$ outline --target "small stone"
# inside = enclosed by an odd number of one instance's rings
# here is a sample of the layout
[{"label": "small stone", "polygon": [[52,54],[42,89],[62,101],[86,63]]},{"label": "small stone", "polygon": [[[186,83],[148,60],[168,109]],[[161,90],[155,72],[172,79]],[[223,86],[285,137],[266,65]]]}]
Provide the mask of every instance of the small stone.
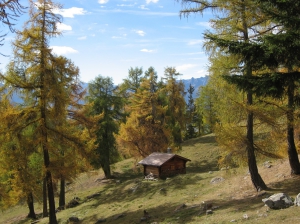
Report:
[{"label": "small stone", "polygon": [[210,182],[212,184],[214,184],[222,182],[225,180],[223,177],[217,177],[213,178]]},{"label": "small stone", "polygon": [[244,214],[243,217],[244,219],[248,219],[250,217],[246,214]]},{"label": "small stone", "polygon": [[213,211],[211,210],[207,210],[206,212],[207,216],[209,214],[213,214]]},{"label": "small stone", "polygon": [[234,219],[229,222],[238,222]]}]

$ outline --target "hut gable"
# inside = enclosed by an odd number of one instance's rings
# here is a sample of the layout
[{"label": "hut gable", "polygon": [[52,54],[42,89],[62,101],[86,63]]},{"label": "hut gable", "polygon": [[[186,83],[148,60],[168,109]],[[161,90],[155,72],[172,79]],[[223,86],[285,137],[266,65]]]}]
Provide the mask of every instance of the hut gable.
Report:
[{"label": "hut gable", "polygon": [[169,153],[152,153],[147,157],[142,160],[138,163],[144,166],[144,175],[146,176],[150,174],[151,173],[156,177],[162,178],[178,174],[185,174],[186,172],[186,162],[191,160],[188,159],[175,154]]}]

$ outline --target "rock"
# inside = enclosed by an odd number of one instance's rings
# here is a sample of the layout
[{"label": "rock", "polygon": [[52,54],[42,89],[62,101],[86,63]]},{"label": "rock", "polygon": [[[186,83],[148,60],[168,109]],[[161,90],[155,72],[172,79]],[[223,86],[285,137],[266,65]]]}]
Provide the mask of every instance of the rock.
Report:
[{"label": "rock", "polygon": [[106,222],[106,219],[98,219],[95,224],[97,224],[101,223]]},{"label": "rock", "polygon": [[211,214],[213,214],[213,211],[211,210],[206,210],[206,215]]},{"label": "rock", "polygon": [[300,192],[296,197],[295,201],[294,202],[295,207],[296,206],[300,206]]},{"label": "rock", "polygon": [[267,168],[271,168],[272,166],[270,163],[270,161],[267,161],[263,163],[263,166]]},{"label": "rock", "polygon": [[243,217],[244,219],[248,219],[250,217],[246,214],[244,214]]},{"label": "rock", "polygon": [[291,198],[287,195],[283,193],[276,193],[278,194],[271,195],[269,198],[263,199],[262,200],[269,208],[274,209],[282,209],[287,208],[293,205],[294,204]]},{"label": "rock", "polygon": [[214,184],[222,182],[225,180],[223,177],[217,177],[213,178],[210,182],[212,184]]},{"label": "rock", "polygon": [[234,219],[229,222],[238,222]]},{"label": "rock", "polygon": [[214,171],[209,171],[209,174],[212,174],[213,172]]},{"label": "rock", "polygon": [[70,217],[68,220],[69,224],[71,222],[72,223],[76,223],[80,221],[78,217],[72,216],[74,217]]}]

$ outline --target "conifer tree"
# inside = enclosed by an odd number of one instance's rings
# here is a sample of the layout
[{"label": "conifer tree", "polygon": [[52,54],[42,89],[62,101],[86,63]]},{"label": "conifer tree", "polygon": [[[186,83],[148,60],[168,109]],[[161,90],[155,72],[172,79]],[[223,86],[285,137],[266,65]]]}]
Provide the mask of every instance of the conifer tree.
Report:
[{"label": "conifer tree", "polygon": [[[30,18],[23,30],[17,33],[17,37],[13,44],[14,50],[14,58],[9,64],[7,73],[0,76],[5,82],[5,87],[8,92],[7,97],[14,93],[19,92],[24,96],[25,103],[17,114],[6,111],[7,116],[11,117],[11,124],[7,126],[7,133],[16,133],[21,132],[30,126],[34,132],[34,138],[32,141],[32,147],[36,148],[43,157],[43,169],[47,191],[49,207],[49,222],[54,224],[57,223],[55,208],[53,181],[53,175],[57,173],[56,166],[62,162],[57,154],[57,145],[63,145],[74,150],[73,157],[77,155],[84,159],[91,145],[92,140],[85,129],[85,123],[86,119],[80,110],[80,102],[82,95],[79,78],[79,69],[70,61],[63,57],[58,57],[53,54],[49,46],[50,39],[59,35],[56,25],[62,18],[52,12],[61,6],[54,3],[50,0],[41,0],[37,2],[30,1]],[[72,173],[73,167],[67,171],[65,167],[61,171]],[[81,122],[81,129],[78,129],[78,122]],[[77,161],[82,161],[74,158],[73,165]]]},{"label": "conifer tree", "polygon": [[166,104],[167,110],[166,119],[170,130],[171,130],[174,146],[180,149],[183,138],[182,139],[182,134],[185,130],[185,107],[186,105],[184,97],[185,93],[184,90],[184,86],[183,82],[177,80],[179,74],[174,67],[166,67],[165,70],[164,77],[165,81],[165,85],[163,89],[166,99]]},{"label": "conifer tree", "polygon": [[130,100],[131,101],[130,108],[131,113],[127,119],[126,123],[120,125],[120,132],[118,136],[118,144],[125,147],[129,152],[126,153],[136,157],[149,155],[153,152],[165,151],[171,142],[169,130],[167,128],[165,118],[166,108],[162,104],[160,97],[161,91],[154,86],[157,86],[157,78],[156,73],[152,71],[147,78],[144,79],[136,94],[133,94]]},{"label": "conifer tree", "polygon": [[294,138],[295,112],[295,108],[298,104],[300,95],[297,89],[300,83],[299,62],[300,57],[299,30],[300,26],[299,15],[299,9],[300,5],[299,1],[291,0],[286,1],[270,0],[258,0],[262,9],[269,17],[276,26],[276,31],[269,33],[265,35],[254,43],[244,44],[226,42],[221,44],[227,47],[229,51],[237,53],[249,57],[257,69],[262,69],[256,77],[237,77],[239,76],[226,77],[227,80],[239,86],[239,88],[249,91],[253,91],[258,96],[270,96],[276,99],[280,99],[285,96],[287,97],[286,113],[287,123],[287,150],[292,174],[300,174],[300,164]]},{"label": "conifer tree", "polygon": [[119,121],[125,116],[122,114],[123,106],[123,100],[120,96],[116,95],[115,89],[113,82],[111,78],[107,77],[97,76],[93,82],[89,84],[89,92],[88,101],[93,103],[93,105],[90,113],[93,115],[98,115],[102,114],[101,118],[98,122],[98,130],[96,131],[97,139],[95,143],[96,145],[96,157],[92,159],[92,164],[96,167],[101,166],[104,172],[106,178],[111,178],[111,174],[110,165],[118,160],[119,156],[116,145],[116,141],[115,136],[118,132],[119,126]]},{"label": "conifer tree", "polygon": [[186,105],[186,130],[185,139],[188,139],[196,137],[195,124],[197,114],[196,111],[196,106],[194,101],[193,94],[195,90],[195,87],[190,84],[188,90],[187,89],[188,95],[188,101]]},{"label": "conifer tree", "polygon": [[[226,54],[223,47],[219,44],[222,41],[232,40],[238,42],[249,43],[253,37],[257,36],[269,31],[268,21],[264,14],[260,12],[260,8],[256,6],[254,2],[249,0],[235,0],[231,1],[221,0],[202,0],[198,1],[186,0],[182,0],[183,6],[189,6],[181,11],[181,15],[187,16],[191,13],[203,13],[205,10],[210,9],[216,13],[216,19],[212,19],[211,21],[216,32],[215,34],[208,33],[204,34],[207,40],[206,44],[206,49],[212,53],[218,52],[219,50]],[[255,154],[253,126],[254,115],[252,111],[248,109],[247,118],[246,149],[248,161],[248,165],[253,185],[257,190],[266,189],[266,186],[258,172]],[[240,58],[240,63],[236,67],[237,70],[232,69],[232,72],[238,73],[248,77],[252,76],[253,68],[249,57]],[[247,97],[247,103],[246,107],[250,109],[253,104],[253,96],[251,91],[247,91],[246,95]],[[229,53],[228,56],[234,55]]]}]

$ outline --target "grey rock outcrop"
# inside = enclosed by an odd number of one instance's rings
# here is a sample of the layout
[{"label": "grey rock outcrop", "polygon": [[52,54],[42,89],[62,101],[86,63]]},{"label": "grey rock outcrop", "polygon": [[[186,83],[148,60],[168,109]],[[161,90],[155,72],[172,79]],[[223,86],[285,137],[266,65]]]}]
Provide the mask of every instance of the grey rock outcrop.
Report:
[{"label": "grey rock outcrop", "polygon": [[270,198],[262,199],[262,200],[269,208],[274,209],[282,209],[287,208],[293,205],[294,204],[292,200],[289,196],[284,193],[278,193],[268,197]]},{"label": "grey rock outcrop", "polygon": [[295,201],[294,202],[295,207],[296,206],[300,206],[300,192],[296,197]]}]

